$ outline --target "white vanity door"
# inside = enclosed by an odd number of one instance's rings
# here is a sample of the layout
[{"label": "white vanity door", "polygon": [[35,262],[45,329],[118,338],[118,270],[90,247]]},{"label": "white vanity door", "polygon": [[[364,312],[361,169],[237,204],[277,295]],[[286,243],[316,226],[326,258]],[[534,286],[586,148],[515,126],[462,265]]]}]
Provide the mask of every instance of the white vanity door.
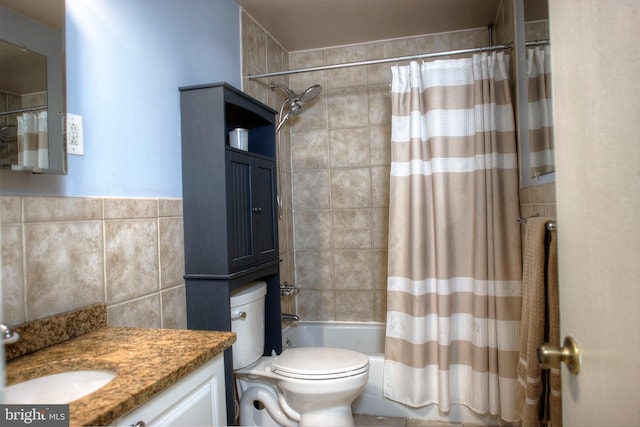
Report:
[{"label": "white vanity door", "polygon": [[172,386],[118,420],[115,425],[122,426],[226,426],[225,380],[223,356],[220,355]]}]

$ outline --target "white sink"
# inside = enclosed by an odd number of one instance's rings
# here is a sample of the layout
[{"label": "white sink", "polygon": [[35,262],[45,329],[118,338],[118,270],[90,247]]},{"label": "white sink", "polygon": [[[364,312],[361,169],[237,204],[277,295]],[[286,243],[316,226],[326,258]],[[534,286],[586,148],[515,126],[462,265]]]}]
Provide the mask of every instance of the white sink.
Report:
[{"label": "white sink", "polygon": [[116,376],[115,372],[107,370],[81,370],[65,372],[43,376],[6,387],[5,392],[5,404],[65,404],[94,392],[108,383]]}]

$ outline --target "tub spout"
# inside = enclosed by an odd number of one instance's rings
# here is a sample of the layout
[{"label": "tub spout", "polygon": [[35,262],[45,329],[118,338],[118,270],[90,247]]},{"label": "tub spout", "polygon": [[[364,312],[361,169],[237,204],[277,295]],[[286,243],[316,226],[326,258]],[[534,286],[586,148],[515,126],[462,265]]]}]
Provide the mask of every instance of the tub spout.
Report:
[{"label": "tub spout", "polygon": [[300,320],[298,315],[295,314],[281,313],[281,320],[295,321],[299,321]]}]

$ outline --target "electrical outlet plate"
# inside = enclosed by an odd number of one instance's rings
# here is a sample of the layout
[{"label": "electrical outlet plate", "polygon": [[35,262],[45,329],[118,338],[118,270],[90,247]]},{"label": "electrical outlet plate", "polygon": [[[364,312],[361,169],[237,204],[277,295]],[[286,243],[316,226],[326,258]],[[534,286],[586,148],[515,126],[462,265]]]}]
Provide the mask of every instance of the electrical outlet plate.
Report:
[{"label": "electrical outlet plate", "polygon": [[84,154],[83,127],[83,123],[82,116],[68,113],[66,126],[67,134],[67,153],[69,154],[83,156]]}]

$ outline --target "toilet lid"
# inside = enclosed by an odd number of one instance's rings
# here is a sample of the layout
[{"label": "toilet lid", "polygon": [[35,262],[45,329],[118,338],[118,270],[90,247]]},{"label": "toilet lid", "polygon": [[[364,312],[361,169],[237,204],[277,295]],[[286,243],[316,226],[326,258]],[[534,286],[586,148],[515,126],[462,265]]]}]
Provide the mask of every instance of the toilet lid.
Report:
[{"label": "toilet lid", "polygon": [[277,374],[288,377],[306,379],[330,379],[356,375],[367,371],[369,366],[369,360],[366,355],[354,351],[342,349],[326,347],[301,347],[285,349],[282,353],[274,359],[271,365],[271,370]]}]

